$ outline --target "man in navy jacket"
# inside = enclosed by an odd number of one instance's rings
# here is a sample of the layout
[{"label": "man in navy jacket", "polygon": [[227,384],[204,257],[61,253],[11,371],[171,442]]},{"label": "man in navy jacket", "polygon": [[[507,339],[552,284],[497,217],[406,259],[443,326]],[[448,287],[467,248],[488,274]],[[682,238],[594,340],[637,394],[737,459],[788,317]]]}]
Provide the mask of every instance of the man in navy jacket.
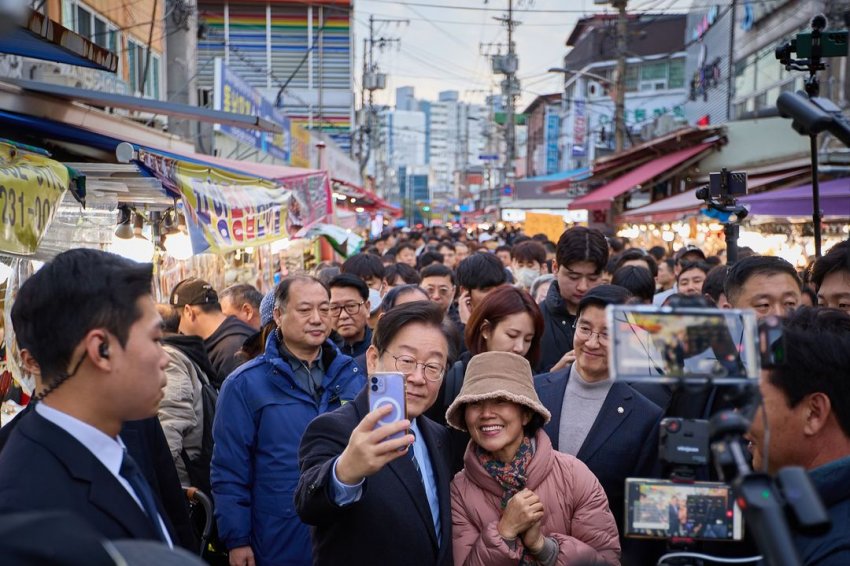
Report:
[{"label": "man in navy jacket", "polygon": [[219,537],[230,552],[230,565],[271,565],[312,566],[309,530],[296,515],[293,499],[299,476],[297,450],[307,424],[320,414],[333,410],[354,398],[364,385],[364,377],[351,358],[342,354],[328,338],[330,331],[330,295],[327,287],[318,280],[307,276],[293,276],[283,280],[275,291],[274,317],[279,329],[268,336],[264,354],[240,367],[225,382],[220,392],[213,431],[215,444],[211,468],[211,479]]}]

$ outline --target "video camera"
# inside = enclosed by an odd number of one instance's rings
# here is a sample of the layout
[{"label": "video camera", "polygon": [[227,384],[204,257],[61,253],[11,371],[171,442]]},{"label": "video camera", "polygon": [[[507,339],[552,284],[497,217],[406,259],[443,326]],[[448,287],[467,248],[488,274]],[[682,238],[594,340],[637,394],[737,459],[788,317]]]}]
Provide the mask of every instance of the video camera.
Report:
[{"label": "video camera", "polygon": [[[760,404],[759,381],[761,371],[786,362],[781,320],[772,317],[759,322],[752,311],[615,305],[606,309],[609,334],[609,370],[612,378],[634,384],[660,384],[693,393],[712,391],[711,397],[734,409],[720,411],[707,420],[668,418],[661,422],[658,455],[669,480],[629,478],[626,485],[626,537],[666,539],[678,545],[700,540],[729,541],[742,539],[745,521],[768,565],[796,565],[800,563],[792,541],[790,522],[796,531],[812,534],[829,527],[829,517],[803,468],[784,468],[776,478],[751,470],[745,436]],[[696,482],[698,469],[712,462],[722,482]]]}]

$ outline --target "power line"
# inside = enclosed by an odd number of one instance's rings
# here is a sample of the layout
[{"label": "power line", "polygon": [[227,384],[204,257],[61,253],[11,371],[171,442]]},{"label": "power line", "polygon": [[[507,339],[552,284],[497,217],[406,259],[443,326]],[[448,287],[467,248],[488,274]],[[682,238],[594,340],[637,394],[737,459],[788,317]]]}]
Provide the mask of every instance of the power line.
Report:
[{"label": "power line", "polygon": [[[414,6],[418,7],[435,8],[450,10],[472,11],[495,12],[504,13],[505,9],[468,6],[457,6],[441,4],[434,4],[418,2],[406,2],[399,0],[368,0],[371,2],[377,3],[392,4],[397,6],[406,7]],[[523,12],[544,14],[551,13],[568,13],[587,14],[589,10],[583,9],[528,9]],[[614,13],[603,9],[601,13]],[[687,13],[687,9],[683,8],[684,12],[681,13]]]}]

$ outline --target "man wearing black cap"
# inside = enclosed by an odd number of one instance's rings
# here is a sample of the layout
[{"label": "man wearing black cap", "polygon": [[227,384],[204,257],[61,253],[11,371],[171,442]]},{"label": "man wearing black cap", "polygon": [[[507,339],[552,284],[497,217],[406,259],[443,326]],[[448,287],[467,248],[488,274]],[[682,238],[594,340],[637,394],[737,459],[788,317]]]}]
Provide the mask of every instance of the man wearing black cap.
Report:
[{"label": "man wearing black cap", "polygon": [[199,336],[204,342],[211,363],[216,374],[210,377],[213,385],[219,390],[224,379],[243,362],[237,355],[247,338],[256,333],[255,329],[234,316],[226,316],[222,311],[217,293],[209,283],[197,278],[188,278],[177,284],[171,293],[170,302],[180,316],[179,332],[183,334]]}]

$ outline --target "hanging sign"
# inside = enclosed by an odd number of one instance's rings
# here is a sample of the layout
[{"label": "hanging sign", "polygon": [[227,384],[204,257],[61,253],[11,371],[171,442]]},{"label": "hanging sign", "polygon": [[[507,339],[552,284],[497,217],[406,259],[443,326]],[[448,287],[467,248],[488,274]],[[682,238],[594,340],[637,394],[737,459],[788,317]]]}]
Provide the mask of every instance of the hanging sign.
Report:
[{"label": "hanging sign", "polygon": [[207,251],[220,252],[264,244],[286,237],[302,237],[311,226],[326,219],[331,210],[329,180],[326,172],[312,173],[275,180],[247,176],[197,163],[184,161],[139,149],[138,160],[161,181],[166,188],[182,197],[195,254]]},{"label": "hanging sign", "polygon": [[23,151],[10,144],[0,143],[0,251],[10,254],[21,255],[34,255],[70,184],[70,175],[68,169],[62,164],[45,156]]}]

